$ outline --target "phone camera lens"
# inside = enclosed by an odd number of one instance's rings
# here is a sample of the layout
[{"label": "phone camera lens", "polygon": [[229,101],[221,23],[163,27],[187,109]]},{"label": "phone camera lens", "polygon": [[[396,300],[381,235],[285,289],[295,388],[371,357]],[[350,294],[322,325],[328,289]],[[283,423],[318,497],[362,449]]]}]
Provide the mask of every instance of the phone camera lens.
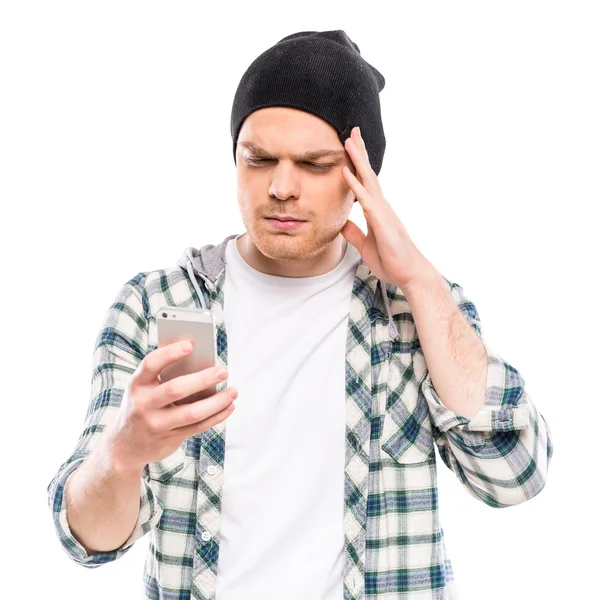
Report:
[{"label": "phone camera lens", "polygon": [[167,313],[164,313],[162,314],[163,318],[167,318]]}]

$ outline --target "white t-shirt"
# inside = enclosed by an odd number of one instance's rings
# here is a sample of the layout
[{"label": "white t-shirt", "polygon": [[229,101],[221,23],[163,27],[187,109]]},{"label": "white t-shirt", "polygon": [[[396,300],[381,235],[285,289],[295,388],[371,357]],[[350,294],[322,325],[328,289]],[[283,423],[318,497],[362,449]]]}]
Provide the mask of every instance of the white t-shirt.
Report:
[{"label": "white t-shirt", "polygon": [[235,238],[228,242],[226,253],[227,270],[224,286],[224,312],[228,342],[228,386],[235,386],[239,392],[234,411],[226,421],[226,439],[219,560],[216,593],[216,600],[343,600],[345,423],[345,346],[353,283],[360,255],[350,243],[340,264],[330,272],[319,276],[300,278],[281,277],[262,273],[249,266],[238,252]]}]

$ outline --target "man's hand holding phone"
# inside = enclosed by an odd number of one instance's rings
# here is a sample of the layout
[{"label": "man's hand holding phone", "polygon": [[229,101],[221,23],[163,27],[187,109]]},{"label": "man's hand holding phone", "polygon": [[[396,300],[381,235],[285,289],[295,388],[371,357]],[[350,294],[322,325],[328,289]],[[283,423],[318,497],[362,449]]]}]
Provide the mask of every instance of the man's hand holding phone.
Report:
[{"label": "man's hand holding phone", "polygon": [[179,376],[164,382],[159,381],[159,374],[164,367],[187,356],[192,351],[192,342],[180,341],[153,350],[143,359],[133,375],[123,397],[118,417],[105,439],[112,459],[120,470],[141,471],[146,464],[164,459],[169,456],[189,437],[212,427],[227,418],[234,409],[234,401],[238,394],[236,388],[228,388],[204,399],[190,403],[177,405],[173,403],[194,393],[215,385],[227,378],[227,371],[219,366],[209,367],[194,373]]}]

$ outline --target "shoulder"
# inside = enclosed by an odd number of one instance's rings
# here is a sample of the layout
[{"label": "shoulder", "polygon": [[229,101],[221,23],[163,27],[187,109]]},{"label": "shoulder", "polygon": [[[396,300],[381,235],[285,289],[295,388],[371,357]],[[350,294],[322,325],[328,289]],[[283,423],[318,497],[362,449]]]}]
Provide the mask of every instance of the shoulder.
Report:
[{"label": "shoulder", "polygon": [[141,302],[144,317],[149,319],[163,306],[191,306],[194,302],[191,290],[191,282],[186,270],[179,265],[175,265],[164,268],[138,272],[123,285],[118,295],[118,299],[127,302]]}]

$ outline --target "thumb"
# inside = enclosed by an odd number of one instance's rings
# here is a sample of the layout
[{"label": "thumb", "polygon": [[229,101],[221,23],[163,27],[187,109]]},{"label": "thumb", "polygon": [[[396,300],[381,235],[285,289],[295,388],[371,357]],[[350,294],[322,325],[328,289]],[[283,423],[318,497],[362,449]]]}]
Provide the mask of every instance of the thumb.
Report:
[{"label": "thumb", "polygon": [[366,238],[366,234],[352,221],[348,219],[345,224],[341,231],[341,233],[345,239],[355,247],[360,254],[361,254],[362,247]]}]

